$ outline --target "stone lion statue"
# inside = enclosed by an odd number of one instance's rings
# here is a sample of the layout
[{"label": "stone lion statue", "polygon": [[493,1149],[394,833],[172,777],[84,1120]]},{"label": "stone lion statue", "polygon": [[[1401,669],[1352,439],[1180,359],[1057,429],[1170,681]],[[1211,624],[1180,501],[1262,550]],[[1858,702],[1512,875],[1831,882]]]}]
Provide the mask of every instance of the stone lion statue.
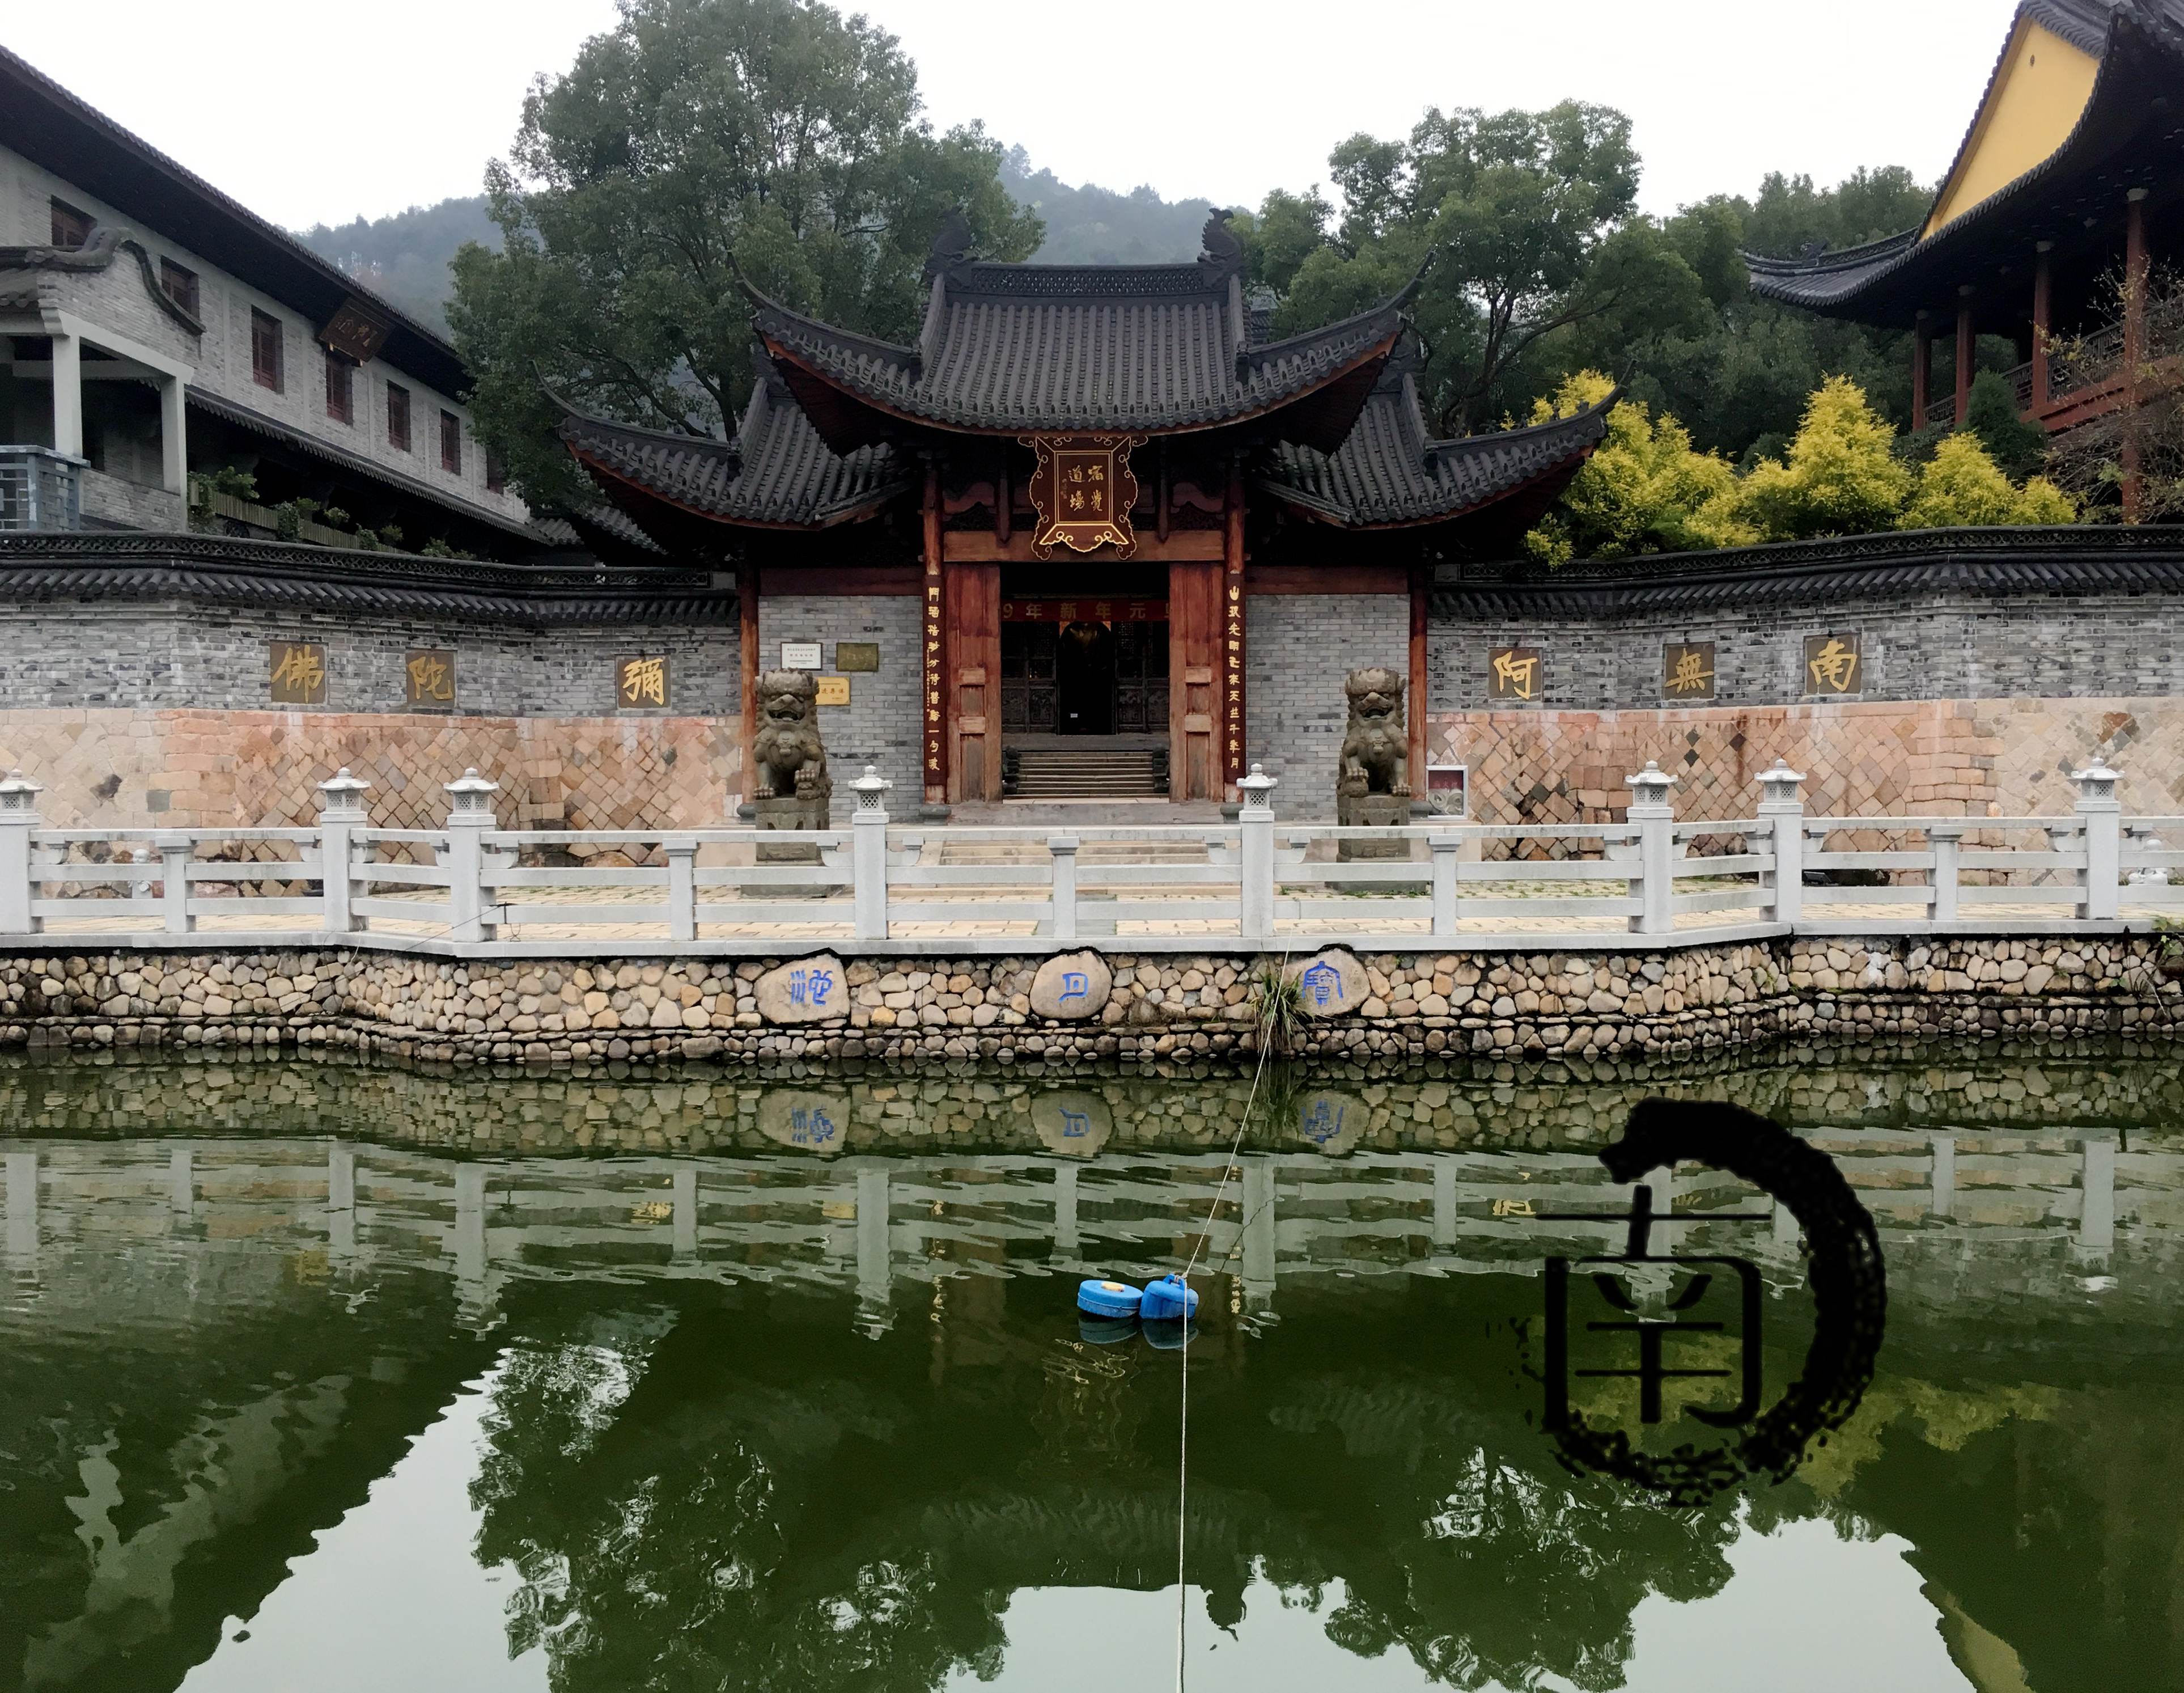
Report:
[{"label": "stone lion statue", "polygon": [[1346,678],[1345,690],[1348,704],[1348,723],[1340,756],[1337,796],[1350,798],[1379,793],[1398,798],[1409,797],[1408,742],[1405,712],[1407,676],[1391,668],[1375,667],[1351,671]]},{"label": "stone lion statue", "polygon": [[760,724],[753,752],[759,797],[793,797],[813,804],[831,800],[832,788],[823,745],[815,722],[816,686],[815,678],[808,672],[772,670],[760,673],[757,685]]}]

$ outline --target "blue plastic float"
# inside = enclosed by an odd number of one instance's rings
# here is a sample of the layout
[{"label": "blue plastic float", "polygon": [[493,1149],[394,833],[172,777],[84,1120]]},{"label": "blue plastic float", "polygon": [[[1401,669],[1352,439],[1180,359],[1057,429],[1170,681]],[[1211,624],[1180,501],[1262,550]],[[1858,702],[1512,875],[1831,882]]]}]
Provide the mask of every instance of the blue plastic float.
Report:
[{"label": "blue plastic float", "polygon": [[1139,1316],[1142,1297],[1141,1289],[1122,1282],[1089,1278],[1080,1282],[1076,1302],[1080,1311],[1095,1317],[1128,1320]]},{"label": "blue plastic float", "polygon": [[1140,1317],[1146,1321],[1184,1319],[1195,1316],[1200,1296],[1179,1274],[1171,1273],[1145,1287],[1137,1308]]}]

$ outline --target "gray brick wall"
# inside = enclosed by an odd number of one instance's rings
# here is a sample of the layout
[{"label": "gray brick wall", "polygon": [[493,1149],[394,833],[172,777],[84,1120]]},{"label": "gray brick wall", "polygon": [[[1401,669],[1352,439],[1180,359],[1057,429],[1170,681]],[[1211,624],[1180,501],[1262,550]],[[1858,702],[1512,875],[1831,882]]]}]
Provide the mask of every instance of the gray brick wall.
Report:
[{"label": "gray brick wall", "polygon": [[1258,595],[1246,601],[1246,763],[1257,762],[1284,784],[1274,802],[1287,817],[1332,816],[1336,762],[1347,716],[1342,683],[1346,672],[1376,664],[1407,673],[1409,647],[1409,601],[1407,595]]},{"label": "gray brick wall", "polygon": [[37,606],[0,609],[0,709],[105,707],[257,710],[270,709],[269,643],[275,640],[320,640],[327,651],[326,705],[295,709],[360,713],[404,710],[405,662],[412,647],[452,649],[456,652],[458,714],[479,717],[638,715],[617,712],[614,666],[623,657],[666,655],[670,661],[670,707],[643,715],[740,717],[738,642],[733,625],[699,628],[620,627],[543,631],[484,627],[457,620],[346,617],[169,606]]},{"label": "gray brick wall", "polygon": [[1645,710],[1677,703],[1662,693],[1663,644],[1712,640],[1716,645],[1716,706],[1783,705],[1810,697],[1802,652],[1806,635],[1860,634],[1868,700],[2184,695],[2184,602],[2157,595],[2095,596],[2031,594],[2006,597],[1937,595],[1883,601],[1847,599],[1683,617],[1640,615],[1608,621],[1569,617],[1522,623],[1436,617],[1429,638],[1431,710],[1523,709],[1522,705],[1489,700],[1489,653],[1498,645],[1526,645],[1542,651],[1546,673],[1539,707]]},{"label": "gray brick wall", "polygon": [[894,785],[888,802],[894,815],[910,815],[922,796],[919,742],[922,725],[920,601],[911,596],[760,596],[759,610],[760,670],[779,668],[783,642],[820,641],[825,673],[837,673],[837,645],[842,640],[876,643],[879,648],[878,671],[850,675],[850,705],[822,709],[820,727],[835,786],[833,808],[836,818],[847,818],[855,801],[848,785],[870,763]]},{"label": "gray brick wall", "polygon": [[182,494],[87,467],[80,472],[81,510],[85,517],[135,529],[176,530],[185,527]]}]

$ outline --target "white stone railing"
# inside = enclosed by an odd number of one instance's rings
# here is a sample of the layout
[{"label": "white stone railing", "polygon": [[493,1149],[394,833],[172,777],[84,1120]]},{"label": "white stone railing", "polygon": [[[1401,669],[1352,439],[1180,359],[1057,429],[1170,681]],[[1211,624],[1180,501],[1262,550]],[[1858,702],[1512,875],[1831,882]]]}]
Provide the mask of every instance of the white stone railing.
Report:
[{"label": "white stone railing", "polygon": [[472,771],[452,784],[446,825],[421,831],[372,828],[362,802],[368,785],[343,771],[325,784],[317,829],[45,830],[35,807],[40,785],[18,773],[0,783],[0,938],[66,936],[70,944],[219,932],[243,945],[368,936],[367,943],[464,952],[778,952],[829,941],[973,953],[1052,951],[1093,941],[1131,951],[1346,943],[1390,951],[1421,942],[1493,949],[1721,941],[1773,935],[2107,931],[2184,908],[2183,863],[2184,818],[2124,818],[2114,771],[2098,763],[2078,774],[2075,811],[2053,817],[1811,817],[1799,797],[1802,776],[1779,764],[1759,779],[1763,797],[1752,819],[1680,823],[1669,800],[1674,779],[1652,765],[1633,777],[1626,823],[1574,825],[1431,824],[1375,830],[1281,823],[1270,802],[1275,782],[1254,768],[1233,824],[1050,830],[900,827],[887,816],[886,783],[867,769],[848,829],[508,831],[497,828],[494,784]]}]

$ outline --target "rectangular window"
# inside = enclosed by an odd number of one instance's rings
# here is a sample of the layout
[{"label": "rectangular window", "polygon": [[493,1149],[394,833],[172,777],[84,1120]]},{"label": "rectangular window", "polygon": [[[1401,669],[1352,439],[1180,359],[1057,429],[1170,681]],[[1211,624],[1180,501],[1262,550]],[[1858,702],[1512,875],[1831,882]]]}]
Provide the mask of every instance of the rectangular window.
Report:
[{"label": "rectangular window", "polygon": [[495,494],[503,493],[505,486],[505,463],[499,452],[489,447],[485,450],[485,480],[488,491]]},{"label": "rectangular window", "polygon": [[345,424],[353,422],[353,395],[352,381],[354,367],[345,358],[330,349],[325,355],[326,390],[326,410],[327,416]]},{"label": "rectangular window", "polygon": [[196,273],[170,260],[162,259],[160,265],[161,285],[167,296],[192,317],[201,319],[199,278]]},{"label": "rectangular window", "polygon": [[283,388],[282,327],[279,320],[254,307],[252,313],[252,344],[254,383],[278,393]]},{"label": "rectangular window", "polygon": [[405,388],[390,381],[387,387],[387,442],[390,446],[405,453],[411,450],[410,394]]},{"label": "rectangular window", "polygon": [[454,413],[443,410],[440,414],[440,457],[443,470],[460,476],[463,468],[460,422]]},{"label": "rectangular window", "polygon": [[51,244],[57,249],[80,249],[88,242],[93,221],[91,215],[55,197],[50,199],[51,223]]}]

